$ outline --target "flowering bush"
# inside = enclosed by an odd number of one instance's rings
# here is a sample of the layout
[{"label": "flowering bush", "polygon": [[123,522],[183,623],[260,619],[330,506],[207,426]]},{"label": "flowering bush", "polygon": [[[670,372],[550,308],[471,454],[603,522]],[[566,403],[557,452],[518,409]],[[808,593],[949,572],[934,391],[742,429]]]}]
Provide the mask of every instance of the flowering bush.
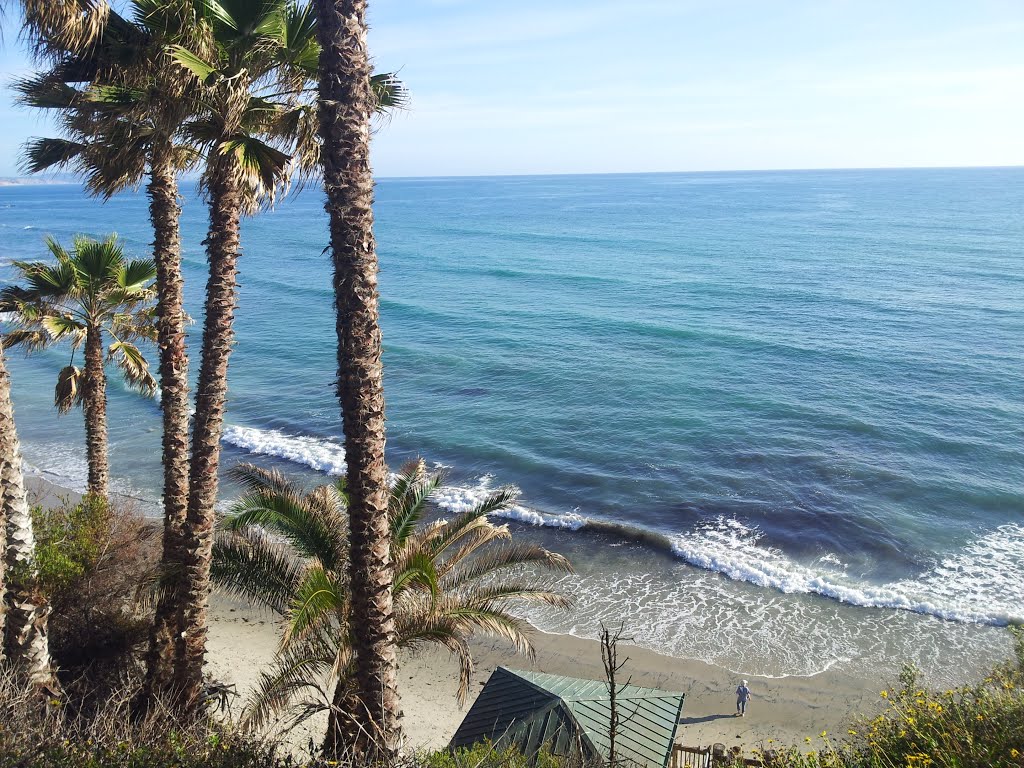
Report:
[{"label": "flowering bush", "polygon": [[910,665],[903,670],[898,687],[879,692],[886,709],[875,718],[860,720],[850,727],[842,741],[835,741],[826,733],[805,740],[810,744],[823,744],[819,749],[793,748],[774,754],[760,754],[766,765],[793,768],[1024,768],[1024,629],[1011,626],[1015,641],[1015,659],[995,668],[980,684],[942,691],[932,691],[920,685],[917,670]]}]

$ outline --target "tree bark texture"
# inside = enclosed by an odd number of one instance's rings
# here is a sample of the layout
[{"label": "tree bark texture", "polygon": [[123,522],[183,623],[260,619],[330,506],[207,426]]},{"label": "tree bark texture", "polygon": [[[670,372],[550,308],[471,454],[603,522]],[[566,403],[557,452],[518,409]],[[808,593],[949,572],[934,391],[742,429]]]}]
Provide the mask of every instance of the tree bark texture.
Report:
[{"label": "tree bark texture", "polygon": [[374,105],[370,84],[371,69],[367,49],[366,0],[316,0],[319,39],[322,48],[319,73],[321,154],[329,215],[338,344],[338,393],[342,414],[349,497],[351,617],[359,703],[350,715],[362,734],[358,743],[345,745],[348,749],[386,759],[397,751],[401,743],[401,712],[398,691],[389,524],[387,514],[388,470],[385,461],[385,419],[377,283],[378,266],[373,229],[373,181],[369,158],[370,124]]},{"label": "tree bark texture", "polygon": [[87,493],[106,499],[108,495],[109,474],[106,381],[102,338],[100,328],[96,326],[89,326],[86,333],[85,350],[85,367],[83,407],[85,423],[88,471]]},{"label": "tree bark texture", "polygon": [[55,693],[60,690],[53,672],[48,646],[47,624],[50,607],[36,595],[34,555],[35,543],[31,514],[25,490],[19,442],[15,426],[9,375],[0,349],[0,479],[2,498],[0,502],[0,516],[5,522],[6,542],[3,571],[12,582],[6,591],[4,605],[0,609],[0,618],[5,610],[4,654],[21,674],[38,687]]},{"label": "tree bark texture", "polygon": [[143,700],[148,704],[157,693],[169,689],[172,684],[176,637],[184,599],[182,571],[187,555],[187,543],[183,535],[188,503],[189,477],[189,436],[188,361],[186,345],[186,314],[184,310],[179,222],[181,210],[179,205],[173,149],[169,142],[154,147],[148,188],[150,217],[154,232],[153,252],[157,270],[158,314],[157,328],[159,353],[161,404],[163,426],[162,455],[164,475],[163,490],[164,520],[161,565],[163,584],[157,604],[146,662],[146,679],[143,689]]},{"label": "tree bark texture", "polygon": [[227,393],[228,363],[234,341],[233,320],[237,299],[237,261],[240,251],[241,187],[233,153],[210,160],[215,164],[209,179],[210,225],[206,243],[210,274],[207,285],[200,370],[197,387],[189,481],[189,493],[185,527],[186,546],[182,588],[184,598],[175,658],[174,687],[181,703],[188,707],[196,705],[202,692],[202,669],[205,658],[210,571],[214,533],[221,437]]}]

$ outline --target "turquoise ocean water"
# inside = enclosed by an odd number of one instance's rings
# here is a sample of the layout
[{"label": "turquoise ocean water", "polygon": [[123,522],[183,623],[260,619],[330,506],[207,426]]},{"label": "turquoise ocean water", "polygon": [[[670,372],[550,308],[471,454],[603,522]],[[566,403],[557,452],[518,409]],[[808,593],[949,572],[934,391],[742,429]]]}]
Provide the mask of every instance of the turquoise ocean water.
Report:
[{"label": "turquoise ocean water", "polygon": [[[902,660],[914,660],[942,680],[964,676],[1008,651],[1004,623],[1024,620],[1024,169],[968,169],[381,180],[376,190],[391,462],[419,456],[449,471],[440,509],[456,510],[492,486],[514,484],[523,492],[510,525],[572,555],[580,573],[564,585],[581,598],[572,616],[537,610],[530,616],[541,628],[592,637],[599,620],[625,619],[637,642],[672,655],[697,658],[751,674],[810,674],[825,668],[893,673]],[[257,459],[316,480],[344,469],[337,405],[332,396],[334,336],[321,196],[309,188],[244,225],[237,349],[233,358],[224,463]],[[104,204],[85,197],[76,185],[0,187],[0,263],[44,256],[42,237],[118,232],[133,253],[143,254],[150,240],[144,195],[123,195]],[[55,352],[10,360],[24,453],[33,469],[69,486],[82,486],[85,472],[80,416],[56,417],[51,388],[67,353]],[[119,490],[155,502],[159,486],[159,406],[113,385],[110,399],[112,466]],[[183,228],[189,307],[198,317],[204,280],[204,211],[192,187],[185,187]]]}]

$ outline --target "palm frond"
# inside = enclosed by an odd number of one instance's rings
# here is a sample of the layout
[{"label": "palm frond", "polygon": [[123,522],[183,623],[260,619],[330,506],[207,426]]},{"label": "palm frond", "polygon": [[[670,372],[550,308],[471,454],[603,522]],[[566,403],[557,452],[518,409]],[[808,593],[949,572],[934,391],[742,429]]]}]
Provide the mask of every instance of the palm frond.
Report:
[{"label": "palm frond", "polygon": [[[314,563],[306,568],[293,596],[289,616],[289,622],[282,640],[282,647],[286,647],[304,638],[311,632],[322,632],[326,629],[325,622],[344,617],[347,605],[345,595],[339,590],[337,581],[330,572]],[[334,630],[339,633],[344,630]]]},{"label": "palm frond", "polygon": [[84,395],[83,381],[85,372],[72,364],[63,368],[59,373],[56,387],[54,400],[55,406],[60,414],[66,414],[74,407],[82,404]]},{"label": "palm frond", "polygon": [[397,109],[403,109],[408,105],[409,93],[404,83],[398,78],[396,73],[378,73],[371,76],[370,82],[375,101],[375,108],[378,113],[388,113]]},{"label": "palm frond", "polygon": [[216,65],[209,63],[201,56],[180,45],[172,45],[170,49],[171,59],[196,77],[205,85],[210,85],[218,74]]},{"label": "palm frond", "polygon": [[148,363],[137,346],[126,341],[118,341],[111,344],[108,349],[108,360],[113,360],[119,368],[126,383],[132,388],[147,396],[151,396],[155,394],[157,387],[157,382],[150,372]]},{"label": "palm frond", "polygon": [[20,346],[24,348],[26,353],[30,354],[46,347],[52,342],[52,337],[44,331],[29,329],[15,329],[4,334],[2,338],[2,349],[8,349]]},{"label": "palm frond", "polygon": [[510,601],[519,601],[543,603],[563,610],[571,607],[573,601],[547,585],[520,578],[486,586],[475,586],[471,589],[460,592],[460,598],[468,605],[480,608],[485,608],[506,604]]},{"label": "palm frond", "polygon": [[509,487],[500,489],[490,494],[480,503],[473,508],[456,516],[437,535],[434,540],[435,551],[440,554],[458,542],[465,536],[478,527],[489,515],[507,508],[512,505],[518,496],[518,489]]},{"label": "palm frond", "polygon": [[389,515],[391,519],[392,548],[396,551],[405,544],[424,514],[427,502],[440,485],[441,480],[440,475],[427,476],[423,460],[404,467],[391,488],[389,499]]},{"label": "palm frond", "polygon": [[86,325],[70,315],[55,313],[42,316],[41,324],[54,341],[70,340],[73,346],[77,347],[84,342],[87,331]]},{"label": "palm frond", "polygon": [[506,543],[495,547],[470,559],[457,559],[453,567],[448,569],[441,582],[446,589],[454,589],[468,583],[476,582],[499,571],[517,568],[528,565],[539,566],[548,570],[566,573],[574,573],[570,562],[562,555],[548,550],[538,545],[527,543]]},{"label": "palm frond", "polygon": [[[330,700],[325,687],[317,682],[324,679],[331,668],[333,659],[325,659],[322,654],[308,653],[280,653],[270,670],[262,673],[250,696],[243,713],[243,724],[250,729],[259,730],[266,726],[272,717],[289,706],[300,693],[311,693],[327,707]],[[294,719],[290,725],[298,724]]]},{"label": "palm frond", "polygon": [[28,174],[34,174],[55,168],[67,167],[81,158],[87,147],[84,143],[58,138],[34,138],[23,144],[20,168]]},{"label": "palm frond", "polygon": [[435,597],[439,591],[439,582],[435,559],[427,552],[419,551],[413,553],[399,552],[394,562],[394,571],[393,592],[396,598],[408,589],[418,589],[425,590]]},{"label": "palm frond", "polygon": [[122,262],[115,274],[117,283],[125,292],[130,293],[145,291],[156,278],[157,273],[155,262],[151,259],[135,259],[127,262]]},{"label": "palm frond", "polygon": [[272,542],[260,532],[250,530],[239,533],[221,533],[215,538],[211,571],[211,577],[215,585],[231,593],[283,615],[292,603],[302,572],[301,560],[297,562],[283,546]]},{"label": "palm frond", "polygon": [[18,95],[18,103],[31,107],[45,109],[68,109],[75,106],[83,97],[83,93],[73,86],[54,76],[51,71],[16,80],[11,87]]},{"label": "palm frond", "polygon": [[254,136],[246,135],[236,135],[221,143],[216,150],[221,153],[233,155],[244,177],[258,195],[273,198],[275,191],[286,179],[291,160],[291,156]]},{"label": "palm frond", "polygon": [[308,498],[300,493],[256,488],[246,492],[232,504],[231,513],[224,521],[224,526],[229,530],[239,531],[251,526],[260,526],[285,538],[302,556],[318,560],[326,569],[337,567],[339,555],[344,551],[344,543],[340,536],[340,526],[335,525],[333,519],[308,503]]}]

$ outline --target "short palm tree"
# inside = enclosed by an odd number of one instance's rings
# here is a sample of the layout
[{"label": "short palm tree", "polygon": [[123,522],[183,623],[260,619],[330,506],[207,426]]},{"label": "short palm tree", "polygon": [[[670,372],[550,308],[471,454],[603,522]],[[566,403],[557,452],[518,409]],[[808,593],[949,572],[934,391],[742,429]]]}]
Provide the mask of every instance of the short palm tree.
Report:
[{"label": "short palm tree", "polygon": [[[156,269],[151,259],[128,259],[114,234],[102,241],[77,236],[70,251],[50,237],[46,242],[55,262],[14,262],[14,266],[24,283],[0,290],[0,310],[11,312],[15,328],[3,336],[5,349],[22,344],[29,352],[63,342],[71,343],[71,362],[59,372],[54,404],[62,414],[81,404],[85,415],[88,468],[88,493],[107,497],[109,477],[105,362],[114,362],[128,386],[151,396],[157,386],[137,342],[155,339],[153,282]],[[84,368],[74,365],[74,354],[84,346]]]},{"label": "short palm tree", "polygon": [[[213,578],[220,587],[284,616],[284,632],[274,668],[264,674],[247,710],[250,724],[261,727],[270,715],[291,708],[296,723],[324,709],[330,713],[325,752],[335,756],[353,728],[350,698],[357,696],[349,573],[348,494],[344,480],[305,492],[279,473],[243,463],[232,471],[245,490],[222,525],[214,550]],[[422,462],[405,467],[390,489],[387,512],[395,577],[393,585],[397,646],[408,649],[440,644],[457,658],[460,668],[459,699],[466,697],[474,665],[468,641],[477,633],[508,640],[519,652],[532,653],[527,624],[512,612],[517,603],[536,601],[564,608],[570,604],[530,567],[556,572],[572,571],[566,558],[535,545],[512,542],[509,527],[492,523],[487,516],[508,507],[516,499],[514,490],[497,490],[472,509],[449,520],[424,521],[429,499],[441,481],[440,475],[427,473]]]}]

